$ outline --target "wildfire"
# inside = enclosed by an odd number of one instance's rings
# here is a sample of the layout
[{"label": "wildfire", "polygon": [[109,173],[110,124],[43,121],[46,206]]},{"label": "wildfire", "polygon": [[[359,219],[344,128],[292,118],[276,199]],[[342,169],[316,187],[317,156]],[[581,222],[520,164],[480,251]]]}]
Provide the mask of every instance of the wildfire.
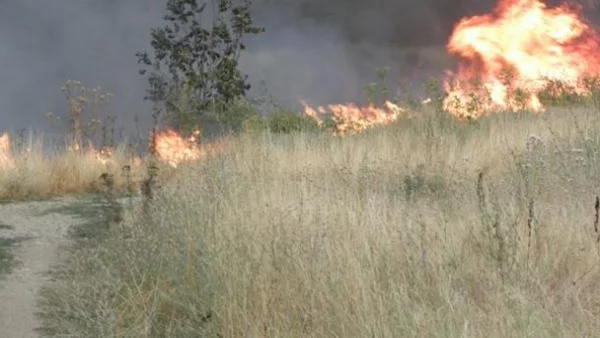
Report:
[{"label": "wildfire", "polygon": [[600,39],[598,33],[584,21],[578,9],[564,4],[553,8],[538,0],[500,0],[493,14],[477,16],[463,19],[456,26],[447,46],[449,52],[459,58],[460,62],[457,74],[450,74],[444,85],[448,94],[444,102],[444,108],[459,118],[475,118],[494,110],[515,110],[526,109],[537,112],[545,110],[540,98],[540,93],[552,82],[564,84],[580,95],[590,92],[584,83],[584,79],[595,78],[600,72]]},{"label": "wildfire", "polygon": [[[208,144],[201,148],[197,142],[200,132],[196,130],[188,139],[184,138],[176,132],[172,130],[166,130],[156,134],[155,139],[155,154],[159,160],[166,163],[176,168],[182,162],[195,160],[201,158],[204,154],[213,153],[221,150],[224,142],[212,144]],[[75,143],[68,146],[66,152],[76,152],[103,165],[112,165],[116,163],[115,154],[115,149],[112,147],[103,147],[96,149],[90,140],[86,148]],[[9,134],[5,131],[0,137],[0,168],[11,168],[15,166],[15,162],[12,151],[12,146]],[[142,166],[142,161],[139,157],[135,156],[131,159],[132,166],[136,167]],[[25,159],[30,152],[29,148],[23,152],[21,159]]]},{"label": "wildfire", "polygon": [[103,147],[98,150],[96,150],[90,142],[88,149],[88,154],[89,154],[102,164],[107,165],[114,162],[113,161],[114,148],[110,147]]},{"label": "wildfire", "polygon": [[9,168],[14,166],[14,161],[12,155],[10,136],[7,132],[3,132],[3,133],[0,137],[0,168]]},{"label": "wildfire", "polygon": [[320,116],[330,113],[334,124],[334,133],[339,136],[358,133],[375,126],[381,125],[385,125],[397,120],[400,115],[407,113],[407,110],[387,100],[382,108],[373,105],[369,105],[365,107],[361,107],[355,104],[333,104],[325,106],[320,106],[315,109],[303,102],[304,110],[304,114],[314,119],[319,126],[323,126],[324,122]]},{"label": "wildfire", "polygon": [[199,159],[204,154],[197,141],[200,134],[199,130],[194,131],[190,137],[186,139],[173,130],[169,129],[159,132],[154,135],[154,152],[159,160],[168,164],[173,167],[177,167],[180,163]]}]

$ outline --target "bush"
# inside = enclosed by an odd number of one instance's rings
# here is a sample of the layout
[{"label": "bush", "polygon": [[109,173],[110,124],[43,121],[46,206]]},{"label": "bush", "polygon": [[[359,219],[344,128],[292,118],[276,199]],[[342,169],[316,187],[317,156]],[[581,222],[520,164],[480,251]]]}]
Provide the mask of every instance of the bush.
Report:
[{"label": "bush", "polygon": [[[247,76],[240,71],[237,58],[246,47],[242,39],[249,34],[261,34],[265,29],[255,26],[250,13],[250,0],[237,1],[221,0],[210,3],[194,0],[168,0],[166,6],[165,25],[153,29],[151,44],[154,54],[150,55],[146,52],[137,53],[138,62],[146,68],[139,71],[144,76],[149,69],[148,79],[149,87],[147,98],[157,105],[159,111],[165,110],[171,123],[180,128],[206,121],[215,122],[222,118],[221,113],[229,113],[227,106],[245,96],[250,86],[247,81]],[[214,11],[213,18],[209,15]]]},{"label": "bush", "polygon": [[261,132],[269,130],[269,121],[266,117],[259,115],[255,115],[243,121],[242,126],[242,130],[246,132]]},{"label": "bush", "polygon": [[289,133],[303,131],[315,131],[319,129],[317,122],[310,118],[306,116],[298,115],[297,113],[289,112],[281,112],[272,116],[269,120],[269,128],[271,132],[276,133]]}]

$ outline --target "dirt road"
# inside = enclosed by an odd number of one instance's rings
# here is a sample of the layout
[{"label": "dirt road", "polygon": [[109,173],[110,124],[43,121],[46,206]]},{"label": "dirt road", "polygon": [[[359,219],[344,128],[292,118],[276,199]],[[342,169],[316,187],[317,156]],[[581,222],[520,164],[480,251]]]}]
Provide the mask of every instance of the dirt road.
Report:
[{"label": "dirt road", "polygon": [[14,338],[29,337],[38,337],[36,330],[39,324],[35,316],[36,310],[37,293],[48,277],[46,273],[53,264],[59,262],[59,247],[68,241],[68,228],[83,221],[71,215],[60,212],[60,209],[72,203],[75,200],[63,198],[50,201],[15,203],[0,206],[0,238],[8,238],[23,239],[13,248],[12,252],[15,256],[17,263],[10,274],[0,279],[0,337]]}]

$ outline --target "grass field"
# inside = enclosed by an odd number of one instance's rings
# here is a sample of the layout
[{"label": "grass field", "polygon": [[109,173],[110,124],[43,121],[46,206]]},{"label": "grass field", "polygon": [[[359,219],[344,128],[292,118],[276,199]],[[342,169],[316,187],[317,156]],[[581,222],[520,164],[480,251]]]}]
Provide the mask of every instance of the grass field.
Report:
[{"label": "grass field", "polygon": [[225,150],[212,157],[179,168],[169,179],[154,190],[154,197],[125,210],[123,223],[112,224],[95,245],[72,248],[73,254],[56,273],[59,282],[45,289],[41,301],[47,334],[84,337],[116,336],[121,337],[276,337],[491,336],[594,336],[600,328],[600,294],[598,290],[600,256],[597,197],[600,168],[600,116],[596,108],[563,109],[540,114],[498,114],[467,123],[433,112],[350,137],[339,138],[319,133],[274,134],[250,133],[236,137]]}]

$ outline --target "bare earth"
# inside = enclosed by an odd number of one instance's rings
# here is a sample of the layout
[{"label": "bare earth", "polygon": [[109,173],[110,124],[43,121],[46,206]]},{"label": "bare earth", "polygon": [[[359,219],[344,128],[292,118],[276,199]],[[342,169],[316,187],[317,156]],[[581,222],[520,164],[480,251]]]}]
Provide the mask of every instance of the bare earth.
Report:
[{"label": "bare earth", "polygon": [[51,201],[29,202],[0,205],[0,224],[11,226],[13,229],[0,229],[0,237],[9,238],[28,238],[18,243],[13,252],[18,263],[11,274],[0,280],[0,336],[13,338],[30,337],[39,337],[35,330],[39,325],[35,316],[36,310],[37,293],[48,277],[46,273],[50,267],[61,259],[58,248],[68,242],[68,229],[82,221],[73,216],[62,214],[51,210],[73,203],[73,199],[57,199]]}]

